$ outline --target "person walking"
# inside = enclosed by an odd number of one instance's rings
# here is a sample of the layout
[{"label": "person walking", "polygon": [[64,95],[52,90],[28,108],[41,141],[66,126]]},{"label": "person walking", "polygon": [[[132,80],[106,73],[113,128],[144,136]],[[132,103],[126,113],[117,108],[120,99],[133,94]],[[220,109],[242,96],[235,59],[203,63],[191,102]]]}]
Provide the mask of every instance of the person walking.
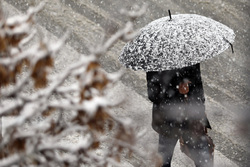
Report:
[{"label": "person walking", "polygon": [[200,70],[200,63],[218,55],[231,46],[232,52],[234,54],[233,45],[235,34],[233,30],[225,25],[210,18],[195,14],[182,14],[172,15],[169,9],[169,17],[162,17],[151,22],[141,29],[136,37],[125,45],[118,59],[125,67],[136,71],[141,70],[145,71],[147,75],[148,98],[153,102],[153,118],[152,125],[154,130],[159,133],[159,150],[163,159],[163,167],[171,166],[171,161],[174,149],[178,140],[180,140],[181,150],[191,158],[197,167],[213,167],[213,159],[214,145],[212,140],[207,134],[207,129],[211,128],[205,112],[205,101]]},{"label": "person walking", "polygon": [[196,167],[213,167],[213,159],[214,145],[212,139],[207,134],[207,128],[212,129],[205,113],[205,100],[201,76],[200,69],[200,64],[194,65],[175,70],[155,71],[147,72],[147,78],[148,96],[149,100],[153,102],[152,127],[159,135],[159,153],[161,154],[163,161],[163,167],[170,167],[174,149],[178,140],[180,140],[181,150],[194,161]]}]

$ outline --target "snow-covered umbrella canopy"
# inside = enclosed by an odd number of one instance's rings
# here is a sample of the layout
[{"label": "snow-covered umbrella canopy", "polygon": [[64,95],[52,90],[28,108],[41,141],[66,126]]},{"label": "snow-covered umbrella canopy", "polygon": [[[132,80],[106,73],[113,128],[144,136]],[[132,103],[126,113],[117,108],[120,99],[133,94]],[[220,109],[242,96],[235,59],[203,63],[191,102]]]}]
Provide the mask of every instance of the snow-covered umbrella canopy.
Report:
[{"label": "snow-covered umbrella canopy", "polygon": [[160,71],[176,69],[196,64],[213,57],[221,53],[229,47],[234,41],[235,35],[233,30],[226,26],[216,21],[206,17],[194,14],[181,14],[177,15],[173,15],[169,17],[164,17],[156,20],[150,23],[146,26],[142,28],[136,38],[126,44],[119,58],[120,62],[128,68],[135,70],[154,71]]}]

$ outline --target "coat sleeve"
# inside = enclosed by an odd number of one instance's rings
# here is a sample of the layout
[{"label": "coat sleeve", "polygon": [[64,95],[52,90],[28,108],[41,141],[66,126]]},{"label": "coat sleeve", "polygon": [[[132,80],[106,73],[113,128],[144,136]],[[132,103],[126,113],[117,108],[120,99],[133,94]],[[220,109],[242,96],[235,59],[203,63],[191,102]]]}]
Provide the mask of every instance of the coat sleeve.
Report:
[{"label": "coat sleeve", "polygon": [[163,98],[164,94],[162,91],[161,85],[160,82],[160,77],[158,72],[147,72],[147,86],[148,96],[149,100],[153,102],[154,103],[158,103],[162,101],[164,97]]}]

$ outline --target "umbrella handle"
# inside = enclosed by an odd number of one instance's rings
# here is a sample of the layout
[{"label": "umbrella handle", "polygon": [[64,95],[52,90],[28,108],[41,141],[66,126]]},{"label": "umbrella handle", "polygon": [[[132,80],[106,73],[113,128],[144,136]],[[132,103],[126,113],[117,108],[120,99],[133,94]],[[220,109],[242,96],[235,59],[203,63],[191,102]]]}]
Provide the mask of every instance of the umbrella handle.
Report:
[{"label": "umbrella handle", "polygon": [[169,15],[170,19],[169,21],[173,20],[172,19],[170,10],[168,10]]}]

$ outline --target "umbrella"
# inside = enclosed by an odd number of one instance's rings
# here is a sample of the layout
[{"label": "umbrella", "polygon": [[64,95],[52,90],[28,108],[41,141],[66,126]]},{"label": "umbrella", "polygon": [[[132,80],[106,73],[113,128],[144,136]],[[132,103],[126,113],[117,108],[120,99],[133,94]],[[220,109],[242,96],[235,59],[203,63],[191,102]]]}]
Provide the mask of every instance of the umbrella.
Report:
[{"label": "umbrella", "polygon": [[192,14],[183,14],[173,15],[169,17],[160,18],[150,23],[140,30],[139,34],[131,41],[125,45],[121,54],[119,57],[119,61],[125,66],[134,70],[155,71],[160,71],[177,69],[196,64],[220,54],[230,46],[231,46],[233,52],[232,44],[235,37],[234,31],[228,27],[212,19],[200,15]]}]

